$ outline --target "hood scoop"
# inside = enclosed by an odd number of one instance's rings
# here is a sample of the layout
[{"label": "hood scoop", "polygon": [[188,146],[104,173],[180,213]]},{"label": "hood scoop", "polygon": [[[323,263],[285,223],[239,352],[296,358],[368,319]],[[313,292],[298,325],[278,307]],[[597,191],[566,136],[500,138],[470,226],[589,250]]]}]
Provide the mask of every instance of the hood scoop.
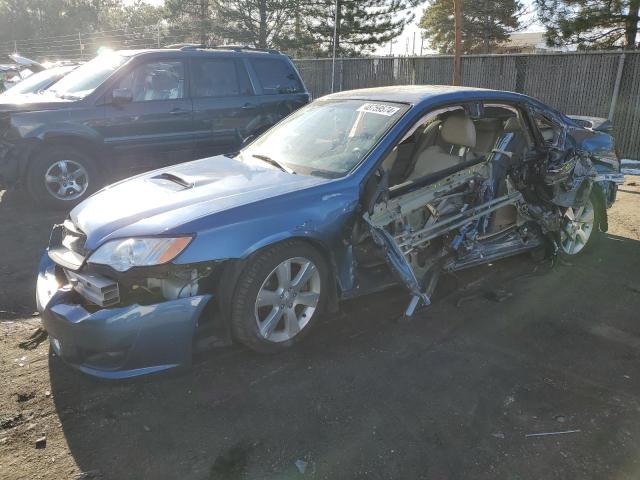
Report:
[{"label": "hood scoop", "polygon": [[[186,178],[171,172],[163,172],[158,175],[149,178],[148,180],[170,188],[174,187],[173,189],[177,191],[189,189],[195,187],[195,182],[190,181]],[[175,188],[175,186],[182,187],[180,188]]]}]

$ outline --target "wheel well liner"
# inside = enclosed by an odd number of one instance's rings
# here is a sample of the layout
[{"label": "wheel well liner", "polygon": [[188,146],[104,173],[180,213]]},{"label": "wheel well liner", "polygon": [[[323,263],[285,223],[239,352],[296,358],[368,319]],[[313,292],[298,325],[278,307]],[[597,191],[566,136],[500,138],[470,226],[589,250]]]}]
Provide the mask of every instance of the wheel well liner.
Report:
[{"label": "wheel well liner", "polygon": [[592,191],[593,191],[597,200],[598,205],[595,206],[601,211],[599,228],[601,232],[608,232],[608,217],[606,205],[606,201],[604,193],[601,187],[595,182],[592,187]]}]

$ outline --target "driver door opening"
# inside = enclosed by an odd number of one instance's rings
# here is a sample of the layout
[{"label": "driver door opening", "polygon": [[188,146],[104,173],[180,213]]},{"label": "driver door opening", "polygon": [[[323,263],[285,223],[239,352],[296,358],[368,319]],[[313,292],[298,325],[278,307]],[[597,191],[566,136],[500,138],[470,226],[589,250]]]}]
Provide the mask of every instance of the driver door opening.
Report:
[{"label": "driver door opening", "polygon": [[[381,162],[378,177],[388,182],[386,198],[372,206],[354,233],[354,252],[358,265],[358,277],[365,282],[369,274],[386,268],[396,275],[414,295],[425,293],[430,295],[439,271],[466,257],[469,266],[484,254],[476,251],[473,260],[470,255],[478,241],[496,241],[491,254],[499,254],[498,240],[513,233],[518,226],[518,212],[515,205],[521,196],[509,182],[508,173],[524,161],[534,142],[519,108],[509,105],[487,103],[480,105],[453,105],[430,112],[416,122]],[[384,230],[373,234],[369,234],[372,228]],[[385,241],[376,241],[376,236],[385,236]],[[408,266],[415,277],[407,274]]]}]

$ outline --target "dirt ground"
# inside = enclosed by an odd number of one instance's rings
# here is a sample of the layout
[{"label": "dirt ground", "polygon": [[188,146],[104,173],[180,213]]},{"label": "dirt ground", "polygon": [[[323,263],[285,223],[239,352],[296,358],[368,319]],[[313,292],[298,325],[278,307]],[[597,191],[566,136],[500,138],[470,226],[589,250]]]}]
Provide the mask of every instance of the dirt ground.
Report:
[{"label": "dirt ground", "polygon": [[0,201],[0,474],[1,479],[178,479],[300,478],[525,479],[640,479],[640,189],[631,176],[609,216],[610,230],[597,249],[569,265],[536,264],[525,255],[443,278],[438,301],[405,325],[393,321],[406,305],[407,297],[400,289],[344,304],[340,313],[326,318],[299,348],[278,356],[261,356],[235,346],[202,354],[190,371],[123,382],[97,381],[69,369],[49,353],[48,343],[36,334],[40,320],[33,315],[35,271],[51,225],[63,215],[34,211],[19,194],[6,194]]}]

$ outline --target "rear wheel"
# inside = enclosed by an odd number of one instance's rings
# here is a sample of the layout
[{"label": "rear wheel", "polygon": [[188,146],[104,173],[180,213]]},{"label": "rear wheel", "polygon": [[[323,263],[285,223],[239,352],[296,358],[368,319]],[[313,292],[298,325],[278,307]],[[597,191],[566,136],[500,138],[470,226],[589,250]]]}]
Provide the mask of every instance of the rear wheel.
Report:
[{"label": "rear wheel", "polygon": [[606,214],[596,193],[592,190],[589,198],[583,206],[575,208],[571,207],[566,209],[564,216],[564,223],[560,233],[560,252],[563,256],[572,257],[583,253],[591,248],[597,241],[600,234],[599,225],[601,224],[602,216]]},{"label": "rear wheel", "polygon": [[101,185],[99,173],[94,161],[83,153],[73,148],[60,146],[47,149],[37,154],[33,160],[27,173],[27,187],[34,200],[43,205],[62,208],[71,208],[89,195]]},{"label": "rear wheel", "polygon": [[326,302],[327,268],[323,257],[315,248],[303,242],[287,241],[259,252],[250,260],[239,280],[233,299],[231,320],[233,332],[239,341],[254,350],[267,353],[277,352],[292,346],[305,336],[324,308]]}]

